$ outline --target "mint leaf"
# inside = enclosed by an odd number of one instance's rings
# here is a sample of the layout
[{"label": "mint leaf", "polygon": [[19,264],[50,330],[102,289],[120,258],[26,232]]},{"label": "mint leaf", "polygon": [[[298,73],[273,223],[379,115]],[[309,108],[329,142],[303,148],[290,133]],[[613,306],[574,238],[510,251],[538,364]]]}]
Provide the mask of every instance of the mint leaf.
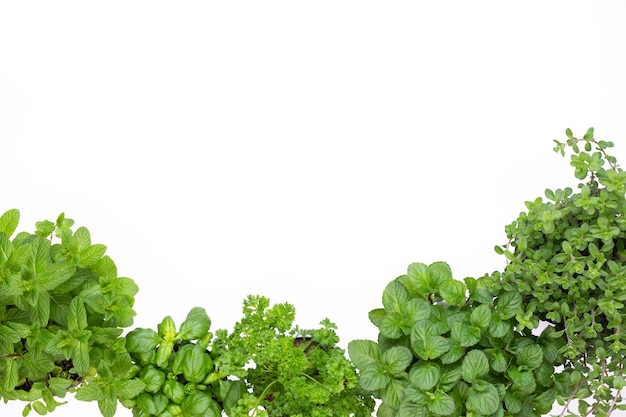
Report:
[{"label": "mint leaf", "polygon": [[490,368],[487,356],[482,350],[475,350],[468,351],[462,362],[462,378],[467,382],[472,383],[488,374]]},{"label": "mint leaf", "polygon": [[400,313],[402,309],[403,304],[409,301],[411,297],[410,296],[408,290],[398,281],[393,281],[388,284],[383,292],[383,296],[382,300],[385,310],[389,313]]},{"label": "mint leaf", "polygon": [[535,344],[531,344],[523,347],[517,352],[516,358],[516,362],[520,370],[534,370],[538,368],[542,363],[544,358],[543,351],[539,345]]},{"label": "mint leaf", "polygon": [[83,301],[80,297],[74,297],[70,303],[67,318],[68,328],[70,331],[81,330],[85,329],[87,326],[87,313]]},{"label": "mint leaf", "polygon": [[96,401],[102,399],[104,396],[102,389],[99,385],[92,383],[82,384],[75,394],[75,398],[82,401]]},{"label": "mint leaf", "polygon": [[387,370],[391,375],[395,376],[403,373],[410,364],[413,359],[413,355],[408,347],[400,346],[394,346],[382,353],[382,362],[385,370]]},{"label": "mint leaf", "polygon": [[445,416],[453,414],[456,408],[455,402],[453,398],[447,394],[441,391],[437,390],[430,399],[427,403],[427,407],[429,411],[438,416]]},{"label": "mint leaf", "polygon": [[350,358],[357,368],[362,369],[374,364],[381,364],[382,362],[381,357],[382,353],[377,343],[369,340],[354,340],[349,342],[348,347],[348,353]]},{"label": "mint leaf", "polygon": [[500,407],[500,401],[497,389],[491,384],[482,380],[478,380],[473,383],[468,392],[466,405],[467,409],[482,415],[491,415],[497,412]]},{"label": "mint leaf", "polygon": [[56,377],[53,377],[48,380],[48,385],[53,395],[63,398],[65,395],[68,389],[72,384],[72,381],[68,379]]},{"label": "mint leaf", "polygon": [[466,293],[467,289],[464,283],[453,279],[444,279],[439,286],[439,293],[442,298],[451,305],[456,306],[460,306],[466,302]]},{"label": "mint leaf", "polygon": [[16,209],[11,209],[3,213],[0,217],[0,233],[2,233],[8,238],[10,238],[16,229],[18,225],[20,217],[20,212]]},{"label": "mint leaf", "polygon": [[507,292],[498,297],[496,304],[496,312],[498,313],[501,320],[507,320],[515,316],[517,312],[522,306],[522,297],[518,292]]},{"label": "mint leaf", "polygon": [[419,362],[410,368],[409,379],[414,386],[424,391],[429,391],[437,385],[441,378],[441,371],[438,364],[431,362]]},{"label": "mint leaf", "polygon": [[84,249],[79,252],[79,265],[82,267],[86,267],[90,266],[100,260],[104,255],[107,249],[105,245],[99,244],[94,244]]}]

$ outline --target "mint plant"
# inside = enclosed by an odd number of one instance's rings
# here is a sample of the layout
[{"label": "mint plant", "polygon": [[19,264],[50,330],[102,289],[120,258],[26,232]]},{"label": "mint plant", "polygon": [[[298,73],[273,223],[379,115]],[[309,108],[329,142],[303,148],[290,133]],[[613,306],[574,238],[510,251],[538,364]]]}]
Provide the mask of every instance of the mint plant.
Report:
[{"label": "mint plant", "polygon": [[565,341],[553,328],[548,327],[537,337],[531,331],[537,323],[529,320],[526,325],[519,324],[533,314],[534,306],[524,304],[519,292],[494,285],[498,276],[485,276],[479,279],[467,278],[463,282],[453,279],[449,266],[441,261],[429,265],[414,263],[409,266],[407,273],[390,282],[382,294],[383,308],[374,309],[369,313],[370,321],[379,328],[378,341],[352,340],[347,347],[350,357],[359,370],[360,385],[382,401],[377,413],[379,417],[440,416],[536,416],[550,411],[557,396],[557,384],[555,380],[555,366],[562,363],[563,359],[559,352]]},{"label": "mint plant", "polygon": [[61,214],[55,222],[45,221],[37,222],[35,233],[22,232],[12,237],[18,225],[20,212],[13,208],[0,217],[0,396],[4,401],[17,400],[27,401],[23,415],[28,415],[32,409],[41,415],[54,410],[60,403],[56,398],[63,398],[68,390],[74,390],[109,365],[110,353],[118,351],[123,344],[122,331],[133,323],[134,312],[133,305],[137,287],[130,278],[118,277],[117,269],[112,259],[105,255],[106,247],[101,244],[92,244],[89,230],[83,227],[72,231],[73,221]]},{"label": "mint plant", "polygon": [[568,128],[565,142],[556,141],[555,151],[563,155],[571,151],[570,164],[579,183],[575,192],[569,187],[545,191],[546,202],[541,197],[526,203],[527,211],[521,213],[517,219],[505,228],[508,240],[505,245],[496,247],[496,251],[506,256],[507,264],[498,287],[518,291],[525,305],[533,305],[532,320],[546,323],[564,336],[566,342],[558,352],[566,358],[563,373],[569,375],[568,387],[559,393],[558,399],[563,408],[563,414],[573,413],[572,409],[576,403],[579,416],[607,416],[617,409],[623,409],[621,391],[625,384],[624,358],[626,354],[626,311],[623,304],[626,299],[626,174],[608,152],[614,143],[595,139],[594,131],[591,127],[582,138],[576,138]]}]

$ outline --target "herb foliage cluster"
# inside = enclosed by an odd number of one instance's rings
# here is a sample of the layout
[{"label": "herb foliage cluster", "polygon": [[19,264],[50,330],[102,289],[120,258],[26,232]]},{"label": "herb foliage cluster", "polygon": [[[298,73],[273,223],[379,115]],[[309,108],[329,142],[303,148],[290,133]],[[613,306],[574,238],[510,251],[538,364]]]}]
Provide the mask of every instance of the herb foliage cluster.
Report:
[{"label": "herb foliage cluster", "polygon": [[581,181],[576,192],[569,188],[545,191],[546,202],[541,198],[526,203],[527,210],[505,228],[509,242],[495,249],[507,257],[507,265],[498,284],[503,288],[514,288],[522,295],[524,303],[534,308],[532,319],[547,323],[564,335],[565,343],[559,352],[566,357],[563,373],[570,375],[572,386],[569,394],[558,399],[567,410],[576,402],[579,415],[609,415],[618,408],[623,409],[621,390],[625,386],[624,358],[626,354],[626,328],[624,303],[626,297],[626,173],[618,166],[616,158],[607,152],[614,146],[612,142],[594,139],[594,129],[590,128],[582,138],[576,138],[568,128],[565,142],[556,141],[554,150],[564,156],[568,148],[571,152],[570,161],[576,178]]},{"label": "herb foliage cluster", "polygon": [[549,413],[556,402],[563,407],[560,416],[608,416],[616,410],[624,410],[622,391],[625,386],[626,324],[626,174],[608,152],[614,143],[595,139],[591,127],[582,138],[576,138],[568,128],[565,142],[555,140],[555,151],[562,155],[571,150],[570,163],[579,182],[577,192],[568,188],[545,191],[545,197],[526,202],[526,209],[515,221],[504,228],[509,242],[494,249],[506,258],[506,268],[476,279],[453,280],[448,265],[440,262],[429,265],[411,263],[406,274],[391,282],[383,291],[383,307],[370,311],[370,319],[379,329],[378,341],[354,340],[348,346],[350,357],[359,369],[361,386],[383,401],[377,412],[380,417],[480,416],[503,417],[533,417]]},{"label": "herb foliage cluster", "polygon": [[133,307],[137,287],[131,278],[118,277],[116,265],[106,254],[106,245],[92,244],[89,230],[83,227],[72,230],[74,222],[61,214],[55,222],[47,221],[37,222],[35,233],[20,232],[11,239],[18,225],[20,215],[18,210],[12,209],[0,216],[0,381],[0,396],[4,401],[17,400],[27,401],[24,416],[33,410],[42,415],[54,410],[61,403],[55,398],[63,398],[67,392],[98,373],[105,373],[113,352],[123,350],[122,330],[132,325],[135,314]]},{"label": "herb foliage cluster", "polygon": [[380,417],[536,417],[549,413],[556,402],[562,406],[561,416],[609,416],[614,410],[626,410],[621,393],[625,385],[626,330],[624,305],[626,297],[626,174],[608,152],[614,143],[595,139],[592,127],[579,139],[567,128],[565,142],[556,141],[554,150],[564,156],[568,150],[579,188],[546,189],[545,196],[526,202],[526,209],[505,230],[508,241],[494,249],[506,259],[505,269],[477,278],[454,279],[449,266],[443,262],[410,264],[406,273],[390,282],[382,293],[382,308],[373,309],[368,316],[379,331],[378,341],[354,340],[348,344],[349,359],[339,346],[335,325],[326,318],[317,329],[304,330],[294,325],[295,308],[289,303],[271,305],[268,298],[253,295],[244,300],[243,317],[230,332],[224,329],[210,332],[211,321],[204,308],[194,306],[178,328],[169,315],[155,329],[135,328],[122,337],[124,328],[132,326],[137,287],[130,278],[120,277],[103,244],[93,244],[87,228],[72,229],[73,221],[62,214],[54,221],[37,222],[35,233],[15,233],[20,212],[11,209],[0,217],[0,399],[26,401],[24,417],[32,411],[42,415],[55,410],[69,391],[79,400],[97,401],[103,417],[114,417],[119,402],[137,417],[250,417],[370,417],[376,398],[381,402],[376,414]]},{"label": "herb foliage cluster", "polygon": [[379,329],[378,343],[367,340],[354,340],[349,343],[348,350],[351,358],[359,369],[361,385],[383,401],[377,413],[380,417],[433,416],[505,416],[523,416],[540,415],[550,411],[558,393],[568,388],[559,385],[554,377],[554,363],[561,361],[559,351],[563,342],[553,328],[548,327],[537,337],[530,332],[534,326],[524,327],[518,325],[531,311],[524,306],[522,296],[515,290],[497,290],[492,277],[466,278],[463,282],[453,279],[449,266],[441,261],[429,265],[414,263],[409,265],[407,273],[390,282],[384,290],[382,299],[384,308],[372,310],[368,316]]}]

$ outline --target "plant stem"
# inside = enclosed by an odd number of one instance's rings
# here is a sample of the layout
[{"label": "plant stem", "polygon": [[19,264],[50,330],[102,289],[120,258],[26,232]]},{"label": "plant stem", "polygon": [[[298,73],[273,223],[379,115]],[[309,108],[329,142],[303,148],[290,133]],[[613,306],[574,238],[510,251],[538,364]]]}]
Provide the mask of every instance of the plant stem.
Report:
[{"label": "plant stem", "polygon": [[576,395],[579,391],[582,385],[582,378],[579,382],[577,387],[573,390],[564,406],[563,410],[559,416],[560,417],[564,417],[566,412],[569,411],[569,407],[571,403],[574,399]]}]

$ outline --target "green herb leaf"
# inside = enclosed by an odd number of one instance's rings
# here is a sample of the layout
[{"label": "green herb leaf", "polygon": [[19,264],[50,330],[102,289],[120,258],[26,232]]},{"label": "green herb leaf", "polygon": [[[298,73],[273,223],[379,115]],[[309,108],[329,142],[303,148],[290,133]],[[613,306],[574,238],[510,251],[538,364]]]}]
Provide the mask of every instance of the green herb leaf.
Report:
[{"label": "green herb leaf", "polygon": [[48,385],[53,395],[60,397],[64,397],[67,391],[72,384],[72,381],[68,379],[56,377],[53,377],[48,380]]},{"label": "green herb leaf", "polygon": [[101,259],[104,255],[107,249],[105,245],[99,244],[95,244],[85,248],[79,252],[79,266],[83,267],[87,267],[92,265]]},{"label": "green herb leaf", "polygon": [[476,380],[470,388],[467,397],[466,406],[468,410],[473,411],[481,415],[491,415],[497,412],[500,407],[500,401],[498,392],[494,385],[482,380]]},{"label": "green herb leaf", "polygon": [[139,353],[148,352],[153,352],[161,341],[164,340],[154,330],[145,328],[137,328],[128,333],[126,337],[126,347],[129,352],[135,352]]},{"label": "green herb leaf", "polygon": [[383,364],[381,359],[382,353],[377,343],[369,340],[353,340],[348,343],[348,353],[351,360],[357,368],[362,369],[374,364]]},{"label": "green herb leaf", "polygon": [[517,292],[512,292],[507,292],[499,296],[496,305],[496,310],[501,320],[507,320],[515,316],[517,312],[522,306],[522,296]]},{"label": "green herb leaf", "polygon": [[387,286],[383,292],[383,296],[382,300],[385,310],[389,313],[399,313],[402,311],[402,307],[404,303],[408,302],[411,298],[407,289],[398,281],[391,281]]},{"label": "green herb leaf", "polygon": [[476,326],[483,330],[486,330],[491,326],[493,313],[491,306],[482,304],[472,310],[471,317],[470,321],[473,326]]},{"label": "green herb leaf", "polygon": [[490,369],[488,359],[485,353],[481,350],[475,350],[468,351],[462,362],[462,378],[467,382],[472,383],[487,375]]},{"label": "green herb leaf", "polygon": [[199,392],[189,395],[182,401],[181,406],[184,415],[194,416],[198,415],[202,415],[211,405],[213,401],[210,396],[202,392]]},{"label": "green herb leaf", "polygon": [[81,330],[85,329],[87,326],[87,313],[82,300],[80,297],[74,297],[70,303],[67,316],[68,328],[70,331]]},{"label": "green herb leaf", "polygon": [[516,358],[517,365],[518,365],[520,370],[533,370],[538,368],[542,363],[544,358],[543,356],[543,352],[540,346],[536,344],[532,344],[522,347],[518,352]]},{"label": "green herb leaf", "polygon": [[205,309],[201,307],[195,307],[191,309],[186,318],[181,325],[180,330],[178,333],[177,338],[181,340],[191,340],[198,339],[206,335],[209,330],[211,323],[211,321]]},{"label": "green herb leaf", "polygon": [[429,391],[435,387],[439,382],[441,378],[441,372],[440,368],[436,363],[430,362],[419,362],[412,366],[409,373],[409,379],[414,386],[424,391]]},{"label": "green herb leaf", "polygon": [[413,359],[413,355],[408,347],[400,346],[394,346],[382,353],[382,362],[385,370],[386,370],[392,375],[398,375],[405,371]]},{"label": "green herb leaf", "polygon": [[162,340],[174,342],[176,339],[176,326],[172,317],[166,316],[161,323],[157,326],[158,330],[158,334],[164,339]]},{"label": "green herb leaf", "polygon": [[443,299],[451,305],[455,306],[459,306],[466,302],[466,293],[467,289],[465,285],[461,282],[453,279],[444,279],[439,286],[439,293]]},{"label": "green herb leaf", "polygon": [[398,279],[410,292],[411,296],[419,298],[428,294],[431,284],[429,275],[428,266],[422,263],[411,263],[408,268],[407,274],[398,278]]},{"label": "green herb leaf", "polygon": [[456,408],[455,402],[452,397],[445,393],[441,391],[437,390],[427,404],[428,410],[434,414],[438,416],[445,416],[452,415]]},{"label": "green herb leaf", "polygon": [[3,213],[0,217],[0,233],[2,233],[8,238],[10,238],[16,229],[18,225],[20,217],[20,212],[16,209],[11,209]]},{"label": "green herb leaf", "polygon": [[359,385],[366,390],[371,391],[375,391],[386,387],[390,383],[391,378],[383,369],[382,365],[378,364],[372,364],[362,369],[359,375]]}]

